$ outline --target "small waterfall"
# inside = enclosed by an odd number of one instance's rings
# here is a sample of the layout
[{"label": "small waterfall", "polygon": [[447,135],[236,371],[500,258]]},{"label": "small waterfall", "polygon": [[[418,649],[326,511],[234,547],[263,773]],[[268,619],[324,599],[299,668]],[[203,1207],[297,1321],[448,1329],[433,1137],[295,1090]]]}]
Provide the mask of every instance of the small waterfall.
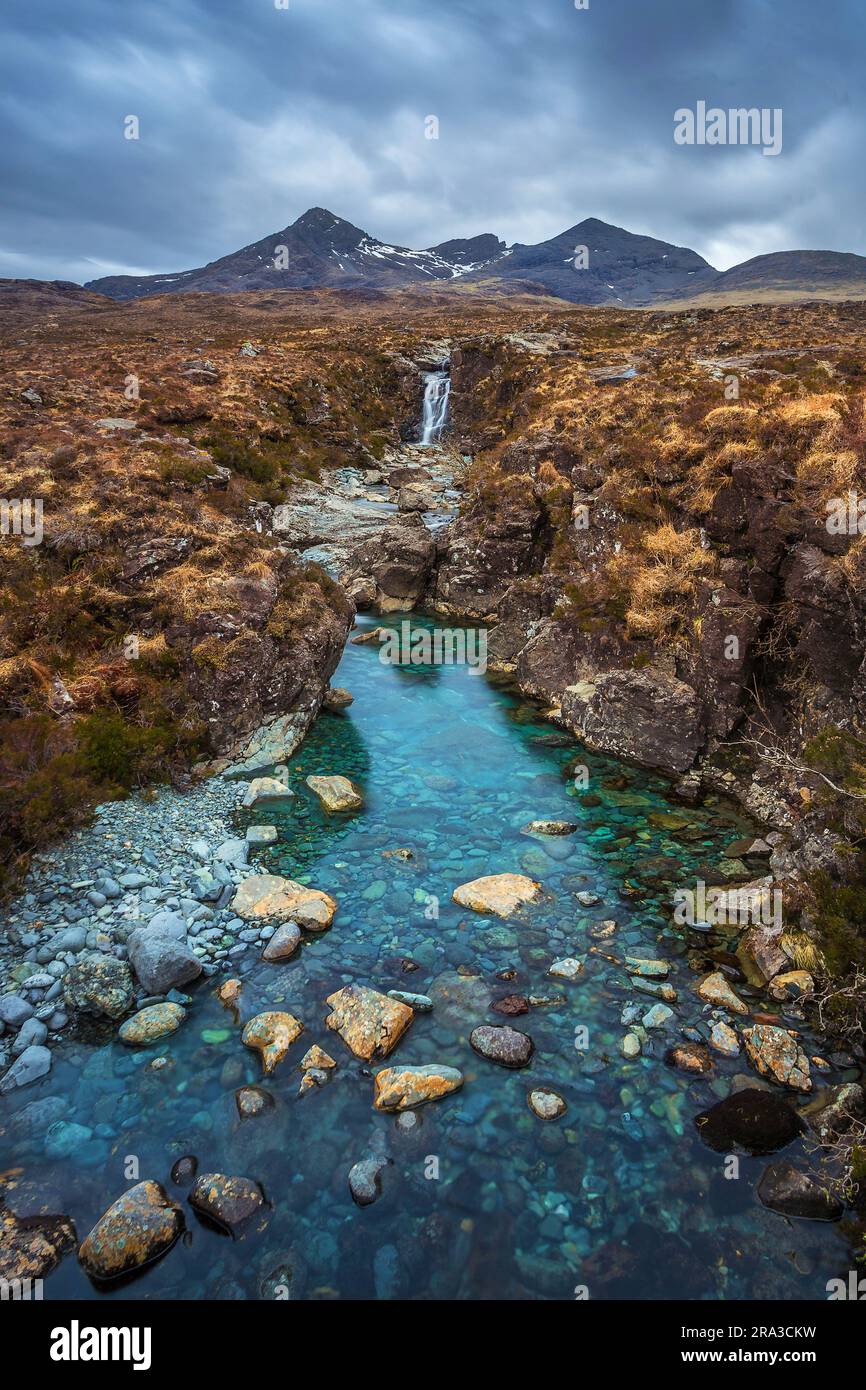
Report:
[{"label": "small waterfall", "polygon": [[420,444],[430,445],[438,441],[447,422],[448,406],[451,388],[451,378],[447,368],[423,373],[424,384],[424,394]]}]

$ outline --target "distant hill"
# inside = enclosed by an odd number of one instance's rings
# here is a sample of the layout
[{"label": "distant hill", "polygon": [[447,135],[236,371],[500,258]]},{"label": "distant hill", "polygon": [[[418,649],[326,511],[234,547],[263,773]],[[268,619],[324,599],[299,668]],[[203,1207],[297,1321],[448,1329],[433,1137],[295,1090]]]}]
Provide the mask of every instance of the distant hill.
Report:
[{"label": "distant hill", "polygon": [[697,298],[707,306],[755,301],[775,302],[808,298],[835,299],[866,299],[866,258],[852,253],[799,250],[760,255],[716,275],[710,286],[695,285],[689,295],[681,298]]}]

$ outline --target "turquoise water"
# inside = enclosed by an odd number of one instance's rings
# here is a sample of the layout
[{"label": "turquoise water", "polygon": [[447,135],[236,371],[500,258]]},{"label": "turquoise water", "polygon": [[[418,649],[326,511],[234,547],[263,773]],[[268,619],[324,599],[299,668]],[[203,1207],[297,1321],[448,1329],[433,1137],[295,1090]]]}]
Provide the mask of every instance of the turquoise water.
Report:
[{"label": "turquoise water", "polygon": [[[621,1009],[632,1000],[651,1007],[613,958],[629,951],[672,961],[678,1028],[703,1017],[692,989],[694,969],[726,944],[671,926],[670,893],[716,866],[729,842],[750,830],[732,807],[716,804],[690,810],[672,802],[665,780],[584,752],[493,680],[456,667],[389,668],[374,645],[349,646],[334,680],[356,696],[347,713],[322,716],[290,768],[297,797],[279,813],[280,840],[261,864],[331,892],[340,905],[331,931],[309,941],[290,963],[275,966],[242,957],[242,1020],[265,1008],[287,1008],[304,1022],[305,1032],[267,1083],[275,1108],[241,1123],[233,1090],[261,1079],[258,1058],[240,1044],[240,1027],[213,997],[214,980],[198,986],[186,1026],[162,1044],[134,1054],[119,1044],[74,1044],[59,1052],[52,1075],[12,1103],[64,1094],[70,1118],[94,1130],[94,1139],[62,1160],[45,1154],[40,1142],[3,1157],[52,1187],[82,1236],[128,1184],[129,1160],[185,1201],[168,1177],[176,1157],[195,1153],[201,1170],[240,1174],[260,1181],[271,1205],[262,1226],[233,1241],[188,1218],[190,1231],[165,1258],[108,1295],[95,1291],[72,1257],[45,1282],[49,1297],[261,1298],[281,1285],[299,1298],[571,1299],[580,1285],[594,1298],[824,1298],[826,1280],[849,1269],[848,1249],[838,1227],[785,1220],[758,1205],[753,1187],[768,1159],[740,1159],[740,1180],[725,1180],[724,1161],[697,1140],[692,1120],[749,1068],[747,1061],[718,1059],[712,1078],[691,1078],[665,1067],[663,1053],[679,1032],[656,1035],[649,1054],[628,1062],[619,1053]],[[326,995],[349,981],[434,995],[433,1013],[418,1014],[390,1060],[446,1063],[464,1071],[463,1090],[421,1110],[411,1133],[372,1109],[372,1075],[324,1025]],[[523,871],[542,881],[546,899],[509,923],[463,911],[450,900],[453,887],[484,873]],[[473,1054],[467,1035],[480,1022],[508,1022],[531,1035],[537,1049],[528,1071],[509,1072]],[[303,784],[311,773],[346,773],[364,789],[365,809],[355,816],[326,817]],[[379,1135],[392,1159],[375,1206],[355,1207],[346,1185],[349,1167],[367,1155]],[[316,1041],[339,1062],[331,1083],[298,1099],[300,1057]],[[555,1088],[569,1106],[561,1120],[543,1124],[527,1108],[529,1085]],[[489,1011],[489,1001],[513,992],[550,999],[509,1021]],[[528,837],[520,828],[534,818],[575,820],[580,831],[564,839]],[[548,964],[566,954],[586,958],[586,973],[576,985],[547,978]],[[613,917],[616,936],[591,950],[590,926]],[[573,785],[576,761],[590,769],[587,792]],[[574,896],[586,889],[601,902],[583,909]],[[409,862],[384,855],[400,846],[413,849]],[[170,1060],[160,1072],[147,1069],[158,1053]]]}]

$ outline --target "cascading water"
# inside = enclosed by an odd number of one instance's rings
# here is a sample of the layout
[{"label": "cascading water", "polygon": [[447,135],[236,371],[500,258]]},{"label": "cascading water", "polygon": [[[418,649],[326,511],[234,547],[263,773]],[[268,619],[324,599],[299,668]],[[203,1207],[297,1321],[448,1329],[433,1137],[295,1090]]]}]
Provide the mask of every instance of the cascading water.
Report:
[{"label": "cascading water", "polygon": [[420,441],[422,445],[430,445],[438,441],[447,420],[451,383],[450,374],[446,368],[423,373],[425,386],[423,401],[423,409]]}]

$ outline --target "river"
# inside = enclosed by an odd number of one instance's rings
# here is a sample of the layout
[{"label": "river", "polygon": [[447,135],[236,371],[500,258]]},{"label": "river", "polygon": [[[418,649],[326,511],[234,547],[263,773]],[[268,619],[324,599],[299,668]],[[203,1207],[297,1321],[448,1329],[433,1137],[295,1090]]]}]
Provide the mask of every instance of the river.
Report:
[{"label": "river", "polygon": [[[385,666],[375,644],[349,644],[334,680],[356,697],[347,712],[322,714],[289,768],[296,796],[275,813],[280,837],[261,865],[329,891],[340,904],[333,926],[282,965],[241,958],[241,1020],[263,1009],[286,1008],[303,1021],[305,1032],[266,1083],[275,1105],[255,1118],[239,1120],[233,1095],[240,1085],[262,1082],[258,1057],[240,1044],[240,1026],[215,998],[213,980],[198,983],[185,1027],[153,1047],[133,1052],[117,1041],[61,1045],[50,1078],[8,1100],[14,1107],[58,1093],[70,1103],[66,1117],[100,1138],[60,1158],[26,1146],[4,1153],[4,1167],[20,1161],[34,1180],[43,1178],[83,1235],[136,1176],[158,1179],[183,1203],[185,1194],[168,1176],[177,1157],[194,1153],[202,1170],[238,1174],[260,1181],[270,1205],[260,1223],[235,1241],[187,1216],[188,1232],[164,1258],[124,1285],[97,1294],[73,1256],[45,1281],[45,1297],[442,1299],[595,1298],[824,1298],[826,1281],[850,1267],[838,1225],[786,1220],[759,1205],[754,1184],[769,1159],[740,1157],[738,1178],[698,1137],[693,1119],[752,1070],[745,1058],[717,1058],[712,1075],[692,1077],[666,1066],[663,1055],[682,1027],[707,1022],[687,954],[725,946],[672,925],[671,893],[720,861],[729,842],[750,831],[733,807],[712,800],[697,809],[673,803],[664,779],[589,753],[541,719],[497,678],[456,666]],[[373,1109],[373,1075],[325,1025],[326,995],[348,982],[432,995],[433,1012],[418,1014],[390,1060],[458,1066],[466,1078],[462,1090],[417,1111],[413,1128]],[[620,1052],[623,1007],[651,1008],[618,962],[624,953],[669,960],[678,998],[669,1028],[650,1032],[641,1057],[626,1059]],[[479,916],[451,902],[454,887],[479,875],[508,871],[529,873],[543,884],[545,899],[508,922]],[[483,1022],[507,1022],[531,1035],[536,1049],[529,1069],[510,1072],[473,1053],[467,1034]],[[303,784],[310,773],[347,774],[364,790],[364,810],[351,816],[327,817]],[[375,1205],[356,1207],[347,1184],[348,1169],[379,1145],[391,1157]],[[300,1057],[316,1042],[338,1062],[331,1082],[298,1097]],[[564,1116],[546,1124],[529,1111],[527,1092],[538,1085],[553,1088],[568,1104]],[[502,1019],[489,1003],[514,991],[541,1000],[521,1017]],[[577,833],[557,838],[522,833],[533,818],[575,820]],[[550,962],[565,955],[586,960],[576,984],[548,977]],[[618,929],[608,940],[593,940],[591,927],[613,918]],[[588,787],[575,785],[575,761],[588,768]],[[582,908],[578,892],[597,894],[598,903]],[[800,1140],[784,1156],[804,1156]]]}]

